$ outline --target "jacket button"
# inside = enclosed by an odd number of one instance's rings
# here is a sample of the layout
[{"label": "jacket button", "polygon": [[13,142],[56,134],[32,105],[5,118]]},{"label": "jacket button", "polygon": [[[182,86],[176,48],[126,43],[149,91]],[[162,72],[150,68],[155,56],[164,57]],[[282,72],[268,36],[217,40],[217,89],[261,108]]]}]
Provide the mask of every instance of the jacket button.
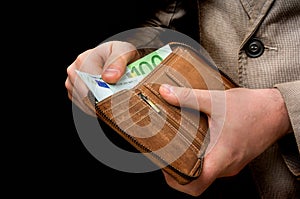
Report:
[{"label": "jacket button", "polygon": [[253,38],[251,39],[246,43],[245,48],[245,53],[246,53],[248,57],[255,58],[259,57],[260,56],[264,53],[264,45],[260,40],[256,38]]}]

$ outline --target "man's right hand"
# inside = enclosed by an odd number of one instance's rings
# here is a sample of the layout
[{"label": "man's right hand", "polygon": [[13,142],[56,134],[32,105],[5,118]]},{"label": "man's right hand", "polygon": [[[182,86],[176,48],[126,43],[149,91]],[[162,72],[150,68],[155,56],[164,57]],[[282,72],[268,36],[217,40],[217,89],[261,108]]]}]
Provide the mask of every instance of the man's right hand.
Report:
[{"label": "man's right hand", "polygon": [[68,66],[67,71],[67,77],[65,82],[65,86],[67,90],[69,99],[76,105],[84,112],[92,116],[95,116],[95,114],[91,109],[87,107],[83,100],[87,95],[88,89],[84,82],[79,78],[75,70],[80,70],[80,71],[96,75],[101,75],[103,80],[108,83],[116,83],[121,77],[124,73],[127,65],[132,62],[139,58],[139,54],[135,47],[131,44],[127,42],[115,41],[111,41],[109,42],[103,43],[96,47],[88,50],[80,54],[72,64]]}]

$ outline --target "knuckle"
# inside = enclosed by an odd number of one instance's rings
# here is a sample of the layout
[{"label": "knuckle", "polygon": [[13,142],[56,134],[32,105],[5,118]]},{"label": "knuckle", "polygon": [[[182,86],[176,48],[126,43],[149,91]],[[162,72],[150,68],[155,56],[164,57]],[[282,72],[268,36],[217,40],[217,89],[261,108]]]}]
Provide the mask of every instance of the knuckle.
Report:
[{"label": "knuckle", "polygon": [[180,98],[182,98],[184,100],[189,100],[191,98],[192,94],[191,93],[191,89],[183,89],[181,93],[180,94]]},{"label": "knuckle", "polygon": [[66,71],[68,76],[70,76],[72,73],[73,70],[70,65],[69,67],[67,67]]}]

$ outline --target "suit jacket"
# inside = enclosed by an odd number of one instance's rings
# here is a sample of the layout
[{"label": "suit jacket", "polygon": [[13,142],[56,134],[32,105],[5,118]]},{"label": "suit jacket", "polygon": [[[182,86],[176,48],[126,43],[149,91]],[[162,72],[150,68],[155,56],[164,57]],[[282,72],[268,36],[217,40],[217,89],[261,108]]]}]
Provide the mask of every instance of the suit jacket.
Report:
[{"label": "suit jacket", "polygon": [[[153,0],[152,4],[157,6],[142,26],[154,26],[163,27],[180,31],[196,40],[204,47],[220,70],[232,78],[240,87],[253,88],[278,88],[285,101],[293,130],[290,134],[284,137],[249,164],[257,187],[262,198],[292,198],[299,197],[300,160],[299,156],[300,146],[300,0],[294,0],[221,0],[186,0],[182,1],[168,0]],[[148,33],[130,40],[137,45],[142,45],[154,42],[155,34]]]}]

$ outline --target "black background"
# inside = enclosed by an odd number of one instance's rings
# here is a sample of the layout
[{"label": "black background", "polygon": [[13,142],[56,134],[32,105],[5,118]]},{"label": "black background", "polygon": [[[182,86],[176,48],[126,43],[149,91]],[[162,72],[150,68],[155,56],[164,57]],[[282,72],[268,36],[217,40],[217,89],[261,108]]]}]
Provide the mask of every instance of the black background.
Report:
[{"label": "black background", "polygon": [[[13,10],[8,17],[13,17],[5,23],[2,33],[6,33],[4,39],[7,44],[6,49],[7,55],[5,60],[9,62],[11,73],[17,75],[17,86],[13,80],[9,88],[4,85],[3,92],[7,87],[8,101],[12,105],[6,116],[13,121],[8,123],[9,129],[5,135],[9,135],[10,142],[3,139],[3,144],[9,144],[6,148],[8,159],[4,161],[6,178],[2,178],[5,183],[4,191],[12,196],[17,195],[41,198],[48,197],[74,197],[113,198],[117,197],[132,198],[159,198],[163,197],[174,198],[194,198],[171,188],[167,185],[160,170],[152,172],[139,174],[122,172],[109,167],[101,163],[88,152],[79,137],[74,124],[72,112],[72,103],[68,98],[65,83],[67,76],[66,69],[76,58],[79,54],[97,45],[109,37],[120,32],[128,30],[144,19],[150,9],[150,4],[158,1],[134,0],[129,1],[113,1],[58,3],[41,3],[12,5]],[[203,195],[203,199],[209,193],[217,196],[220,192],[237,192],[242,194],[243,190],[238,188],[246,185],[233,183],[229,186],[225,186],[227,178],[214,183]],[[106,134],[122,147],[130,148],[125,141],[113,136],[114,132],[107,128]],[[81,115],[89,119],[85,114]]]}]

